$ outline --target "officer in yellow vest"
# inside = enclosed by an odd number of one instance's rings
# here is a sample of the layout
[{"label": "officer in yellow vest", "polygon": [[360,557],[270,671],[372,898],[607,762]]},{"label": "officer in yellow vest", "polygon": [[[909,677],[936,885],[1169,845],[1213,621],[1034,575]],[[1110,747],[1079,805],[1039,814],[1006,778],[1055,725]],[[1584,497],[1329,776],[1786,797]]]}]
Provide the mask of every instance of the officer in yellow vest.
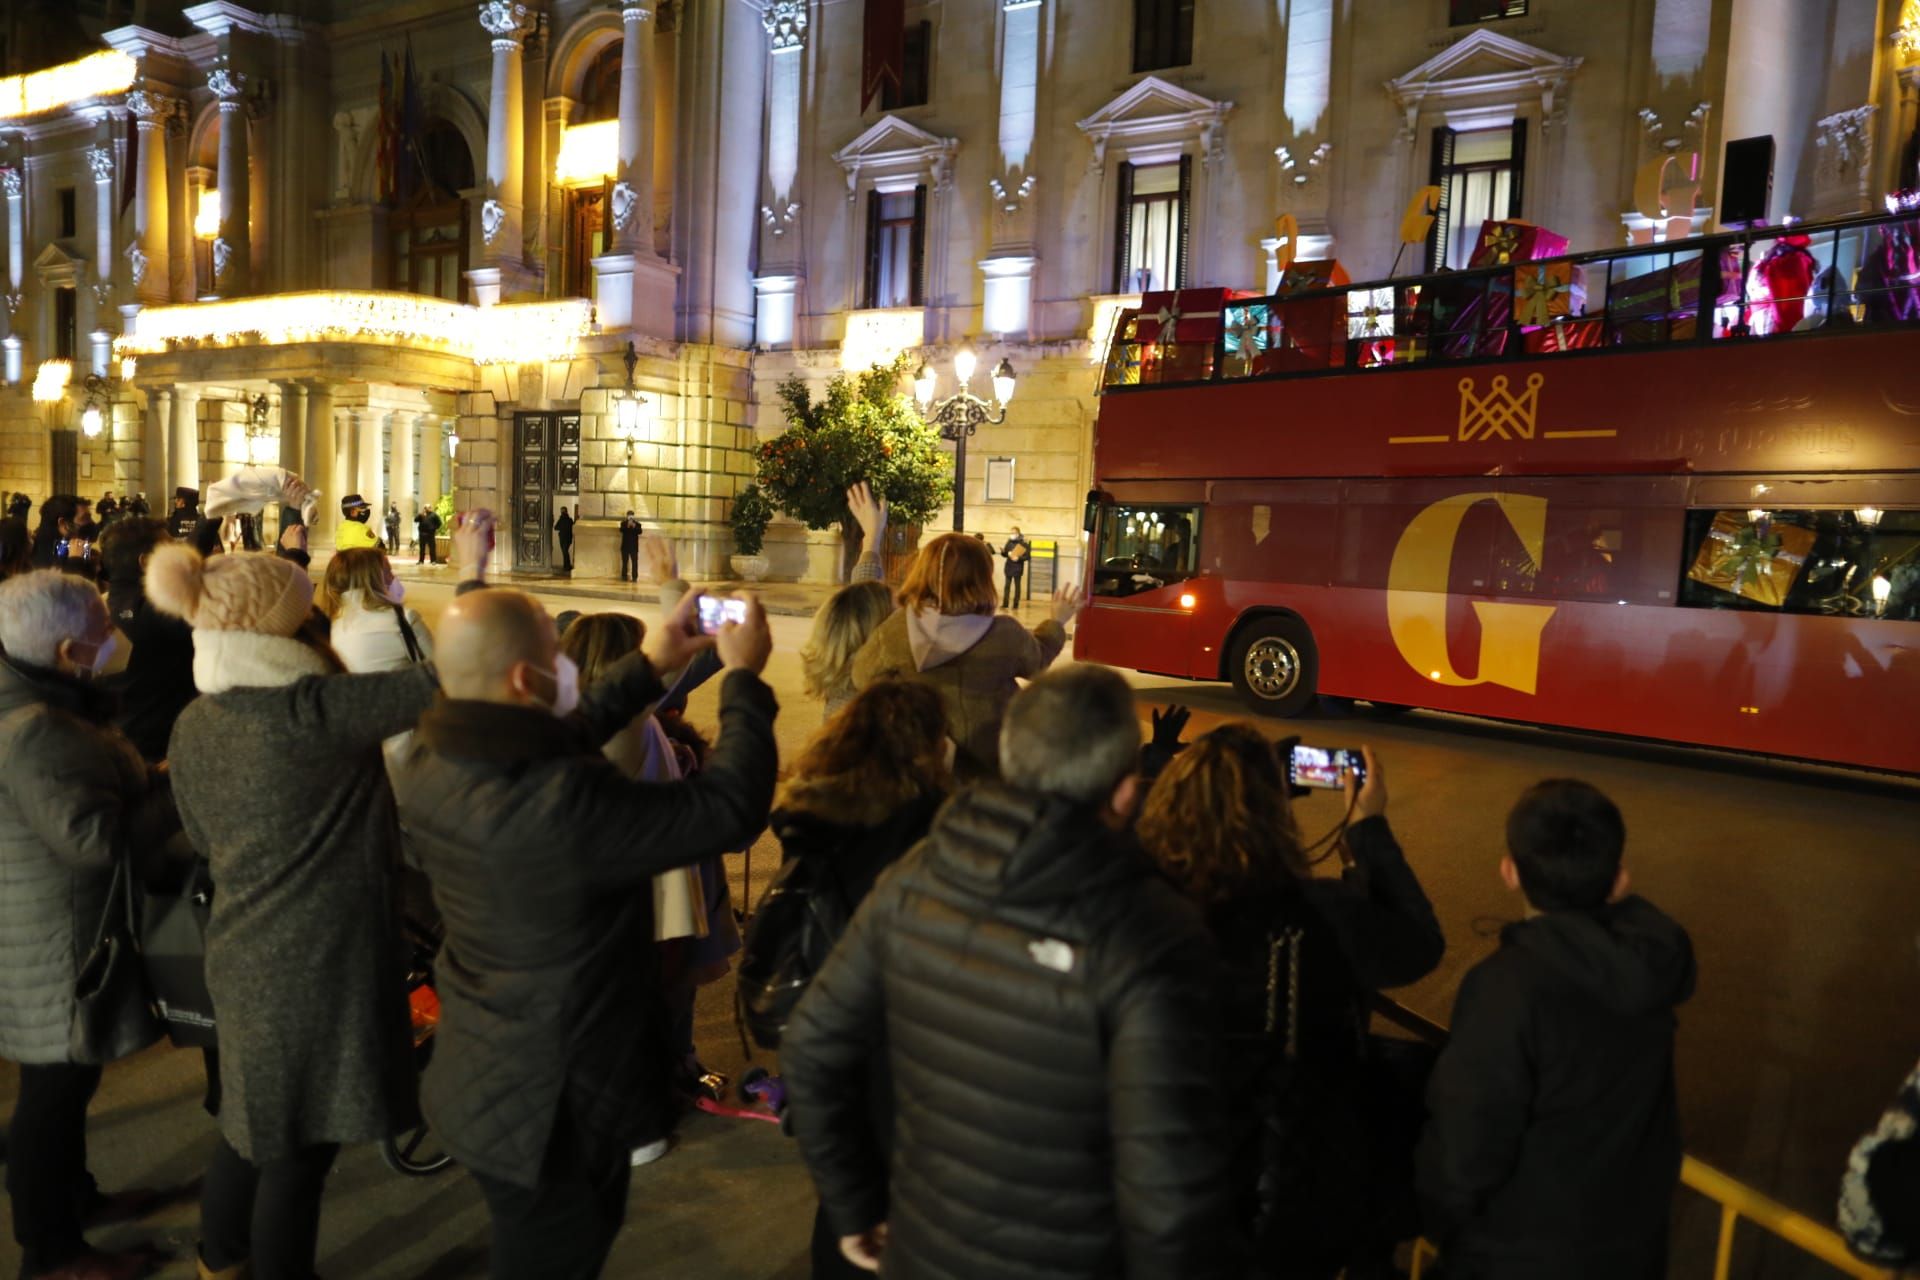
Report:
[{"label": "officer in yellow vest", "polygon": [[378,548],[383,544],[370,526],[370,505],[358,492],[348,495],[341,500],[342,520],[336,532],[336,551]]}]

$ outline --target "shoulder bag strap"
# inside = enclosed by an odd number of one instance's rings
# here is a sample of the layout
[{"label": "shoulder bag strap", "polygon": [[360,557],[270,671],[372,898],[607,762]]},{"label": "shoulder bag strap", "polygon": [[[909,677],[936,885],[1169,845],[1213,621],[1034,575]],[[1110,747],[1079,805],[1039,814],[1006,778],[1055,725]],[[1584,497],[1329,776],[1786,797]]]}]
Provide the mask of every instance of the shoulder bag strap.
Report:
[{"label": "shoulder bag strap", "polygon": [[404,607],[396,605],[394,611],[400,632],[409,655],[410,662],[417,665],[423,661],[423,653],[416,635],[407,619]]}]

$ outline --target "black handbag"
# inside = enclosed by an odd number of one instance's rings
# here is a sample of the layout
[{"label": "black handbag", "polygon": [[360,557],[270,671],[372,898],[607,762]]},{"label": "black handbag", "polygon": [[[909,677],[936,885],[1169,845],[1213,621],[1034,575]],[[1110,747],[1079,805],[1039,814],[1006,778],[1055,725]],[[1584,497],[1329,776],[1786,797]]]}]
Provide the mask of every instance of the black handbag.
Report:
[{"label": "black handbag", "polygon": [[69,1058],[76,1063],[99,1065],[119,1060],[155,1043],[161,1034],[140,956],[128,857],[122,856],[115,864],[97,936],[75,982],[75,1009],[70,1027]]},{"label": "black handbag", "polygon": [[205,971],[205,936],[211,908],[212,888],[208,865],[196,857],[184,885],[163,891],[148,889],[143,906],[140,950],[159,1018],[170,1041],[180,1048],[207,1048],[217,1045],[217,1028]]}]

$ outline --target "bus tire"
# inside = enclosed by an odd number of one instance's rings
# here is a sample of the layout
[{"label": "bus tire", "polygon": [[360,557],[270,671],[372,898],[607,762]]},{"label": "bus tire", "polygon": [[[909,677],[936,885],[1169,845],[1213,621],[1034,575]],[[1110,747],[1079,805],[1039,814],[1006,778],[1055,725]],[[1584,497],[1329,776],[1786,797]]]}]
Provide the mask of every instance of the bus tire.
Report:
[{"label": "bus tire", "polygon": [[1317,652],[1309,627],[1295,616],[1273,616],[1252,622],[1237,634],[1229,654],[1229,675],[1235,689],[1245,704],[1259,713],[1281,717],[1295,717],[1316,704]]}]

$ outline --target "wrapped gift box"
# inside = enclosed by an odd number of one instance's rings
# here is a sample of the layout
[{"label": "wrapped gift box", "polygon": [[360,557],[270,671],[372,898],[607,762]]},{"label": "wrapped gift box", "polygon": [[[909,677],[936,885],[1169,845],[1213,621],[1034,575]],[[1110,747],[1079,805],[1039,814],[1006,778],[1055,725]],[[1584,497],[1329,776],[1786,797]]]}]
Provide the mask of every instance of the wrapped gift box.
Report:
[{"label": "wrapped gift box", "polygon": [[1425,284],[1413,321],[1417,331],[1430,335],[1435,348],[1447,359],[1463,359],[1504,353],[1513,301],[1510,282],[1502,277],[1435,279]]},{"label": "wrapped gift box", "polygon": [[1640,343],[1691,338],[1696,331],[1701,287],[1702,259],[1697,255],[1691,259],[1612,283],[1609,302],[1615,329],[1624,343]]},{"label": "wrapped gift box", "polygon": [[1585,311],[1586,291],[1583,269],[1579,264],[1559,261],[1543,263],[1515,265],[1514,270],[1514,317],[1520,325],[1530,327],[1547,325],[1557,318],[1582,315]]},{"label": "wrapped gift box", "polygon": [[1301,260],[1291,263],[1282,273],[1277,295],[1288,296],[1304,292],[1342,287],[1352,282],[1350,275],[1337,259],[1321,260]]},{"label": "wrapped gift box", "polygon": [[1523,331],[1524,348],[1531,353],[1547,353],[1572,350],[1598,348],[1604,345],[1603,321],[1600,317],[1561,318],[1548,325]]},{"label": "wrapped gift box", "polygon": [[1468,265],[1473,268],[1492,267],[1556,257],[1566,252],[1569,244],[1567,238],[1540,226],[1517,220],[1484,220]]},{"label": "wrapped gift box", "polygon": [[1804,565],[1817,537],[1814,531],[1794,525],[1750,521],[1744,511],[1718,511],[1688,573],[1688,579],[1770,607],[1780,608]]},{"label": "wrapped gift box", "polygon": [[1211,288],[1145,293],[1134,327],[1135,337],[1143,343],[1170,343],[1178,345],[1193,343],[1213,344],[1221,335],[1226,306],[1230,302],[1254,296],[1246,291]]}]

